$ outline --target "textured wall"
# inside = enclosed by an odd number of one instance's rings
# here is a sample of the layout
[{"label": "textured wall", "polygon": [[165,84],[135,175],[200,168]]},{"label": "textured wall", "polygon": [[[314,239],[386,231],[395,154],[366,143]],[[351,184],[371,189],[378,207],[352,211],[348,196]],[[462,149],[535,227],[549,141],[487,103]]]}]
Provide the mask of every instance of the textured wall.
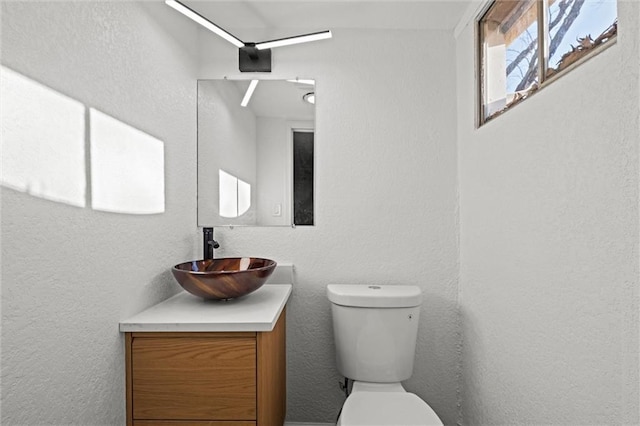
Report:
[{"label": "textured wall", "polygon": [[[292,228],[255,228],[215,229],[222,247],[217,255],[263,256],[294,264],[296,281],[288,313],[288,420],[293,421],[334,421],[343,400],[338,384],[329,303],[324,293],[328,283],[390,283],[419,285],[424,293],[415,370],[406,387],[424,398],[448,424],[455,423],[458,415],[457,396],[459,345],[456,304],[457,296],[457,244],[455,114],[454,37],[447,31],[353,31],[335,30],[333,40],[273,50],[273,78],[315,78],[317,82],[316,141],[316,226]],[[238,77],[236,50],[203,33],[200,78]]]},{"label": "textured wall", "polygon": [[[94,211],[90,206],[82,208],[42,199],[2,187],[2,425],[124,425],[124,346],[117,322],[179,290],[169,272],[170,265],[199,255],[196,234],[195,66],[185,47],[186,38],[197,36],[194,29],[167,12],[161,3],[143,5],[120,2],[2,2],[2,65],[84,105],[93,108],[164,142],[165,209],[163,214],[138,216]],[[3,127],[29,125],[28,116],[23,123],[2,123]],[[166,27],[174,26],[173,36],[169,36]]]},{"label": "textured wall", "polygon": [[474,129],[474,51],[472,25],[468,25],[457,40],[458,137],[460,190],[460,301],[463,330],[463,424],[638,424],[638,179],[639,91],[638,78],[639,32],[638,3],[620,1],[618,43],[480,129]]},{"label": "textured wall", "polygon": [[[314,121],[302,122],[292,122],[279,117],[259,117],[257,121],[258,144],[257,151],[259,160],[257,164],[258,186],[258,223],[266,225],[287,226],[291,224],[292,209],[285,206],[291,206],[292,173],[293,173],[291,152],[293,145],[292,128],[301,129],[314,129]],[[276,203],[281,205],[281,216],[274,216],[273,213]]]}]

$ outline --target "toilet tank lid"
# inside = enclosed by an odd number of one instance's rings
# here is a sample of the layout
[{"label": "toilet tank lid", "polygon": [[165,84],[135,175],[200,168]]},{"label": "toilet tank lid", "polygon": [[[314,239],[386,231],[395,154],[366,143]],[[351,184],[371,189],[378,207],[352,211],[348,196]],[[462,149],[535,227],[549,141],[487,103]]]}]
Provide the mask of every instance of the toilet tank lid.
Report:
[{"label": "toilet tank lid", "polygon": [[421,305],[422,301],[422,294],[419,287],[410,285],[366,285],[344,284],[331,284],[327,286],[327,295],[329,300],[336,305],[354,307],[387,308],[413,307]]}]

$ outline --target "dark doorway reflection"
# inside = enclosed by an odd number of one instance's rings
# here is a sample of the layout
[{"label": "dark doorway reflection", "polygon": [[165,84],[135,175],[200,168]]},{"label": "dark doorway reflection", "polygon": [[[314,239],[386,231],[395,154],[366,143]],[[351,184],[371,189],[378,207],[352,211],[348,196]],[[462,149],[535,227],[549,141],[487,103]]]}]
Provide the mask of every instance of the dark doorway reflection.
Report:
[{"label": "dark doorway reflection", "polygon": [[294,131],[293,134],[293,195],[294,223],[296,226],[301,225],[314,225],[314,132]]}]

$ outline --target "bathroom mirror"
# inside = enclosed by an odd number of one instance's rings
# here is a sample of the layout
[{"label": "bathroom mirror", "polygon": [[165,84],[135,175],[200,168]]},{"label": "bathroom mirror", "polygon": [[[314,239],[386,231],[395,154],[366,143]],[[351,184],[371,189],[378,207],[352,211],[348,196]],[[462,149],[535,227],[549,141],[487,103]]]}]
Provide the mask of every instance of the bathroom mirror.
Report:
[{"label": "bathroom mirror", "polygon": [[314,225],[314,182],[315,84],[313,80],[237,80],[198,80],[197,113],[198,167],[198,225],[206,227],[227,226],[271,226]]}]

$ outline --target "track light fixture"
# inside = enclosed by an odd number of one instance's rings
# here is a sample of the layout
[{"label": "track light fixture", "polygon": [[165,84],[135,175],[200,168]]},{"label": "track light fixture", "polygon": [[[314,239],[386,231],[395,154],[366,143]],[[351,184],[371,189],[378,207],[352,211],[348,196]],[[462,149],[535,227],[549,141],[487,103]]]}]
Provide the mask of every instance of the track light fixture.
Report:
[{"label": "track light fixture", "polygon": [[242,72],[271,72],[271,48],[296,44],[331,38],[333,34],[329,30],[284,38],[256,43],[252,42],[244,42],[187,6],[177,0],[165,0],[166,4],[239,48],[239,70]]}]

